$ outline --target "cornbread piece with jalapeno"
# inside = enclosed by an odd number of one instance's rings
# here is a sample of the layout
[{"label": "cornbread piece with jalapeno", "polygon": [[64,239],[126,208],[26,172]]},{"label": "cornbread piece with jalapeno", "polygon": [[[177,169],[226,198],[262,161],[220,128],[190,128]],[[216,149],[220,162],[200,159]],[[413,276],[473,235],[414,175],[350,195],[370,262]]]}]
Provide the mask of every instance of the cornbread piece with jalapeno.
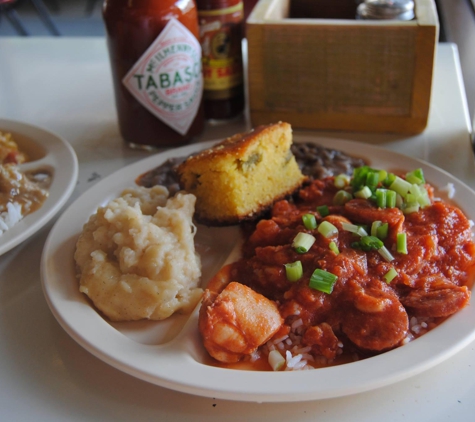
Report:
[{"label": "cornbread piece with jalapeno", "polygon": [[272,125],[261,126],[246,134],[237,134],[198,154],[190,157],[177,168],[181,187],[188,192],[193,193],[197,198],[195,218],[200,222],[211,225],[231,225],[257,217],[270,208],[274,202],[296,191],[306,178],[301,172],[291,151],[292,137],[291,126],[287,123],[280,122]]}]

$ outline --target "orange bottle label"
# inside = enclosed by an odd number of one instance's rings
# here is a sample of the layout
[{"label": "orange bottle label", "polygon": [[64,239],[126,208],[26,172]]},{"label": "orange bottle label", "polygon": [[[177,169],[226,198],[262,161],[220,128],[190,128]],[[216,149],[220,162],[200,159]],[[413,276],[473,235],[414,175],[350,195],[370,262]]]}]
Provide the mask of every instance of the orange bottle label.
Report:
[{"label": "orange bottle label", "polygon": [[204,93],[206,99],[225,99],[233,96],[233,88],[241,86],[243,82],[243,72],[241,43],[242,37],[243,3],[239,1],[237,5],[223,9],[209,10],[198,10],[200,29],[200,37],[202,49],[202,60],[204,80]]}]

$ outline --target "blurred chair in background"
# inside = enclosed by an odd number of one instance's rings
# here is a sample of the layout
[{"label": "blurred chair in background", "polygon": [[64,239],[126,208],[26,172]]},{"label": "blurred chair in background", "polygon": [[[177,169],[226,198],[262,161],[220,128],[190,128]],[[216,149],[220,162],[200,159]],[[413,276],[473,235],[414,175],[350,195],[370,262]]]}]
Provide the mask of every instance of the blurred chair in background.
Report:
[{"label": "blurred chair in background", "polygon": [[[19,35],[24,36],[29,36],[30,34],[21,19],[16,9],[16,8],[20,2],[17,0],[0,0],[0,20],[5,16],[9,21]],[[34,7],[39,17],[45,26],[52,35],[59,36],[61,35],[50,14],[48,9],[45,5],[42,0],[28,0]]]},{"label": "blurred chair in background", "polygon": [[0,20],[6,17],[17,32],[20,36],[26,36],[30,35],[29,33],[23,24],[18,14],[15,9],[16,4],[18,0],[0,0]]},{"label": "blurred chair in background", "polygon": [[46,27],[52,35],[59,36],[61,35],[58,29],[54,23],[48,10],[42,0],[28,0],[33,4],[37,11],[40,18],[43,22]]}]

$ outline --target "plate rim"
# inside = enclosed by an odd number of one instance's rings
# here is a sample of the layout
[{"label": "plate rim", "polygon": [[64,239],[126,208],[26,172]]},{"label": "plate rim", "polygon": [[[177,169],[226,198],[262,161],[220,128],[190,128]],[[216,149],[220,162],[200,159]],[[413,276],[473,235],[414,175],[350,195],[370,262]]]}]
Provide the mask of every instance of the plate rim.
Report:
[{"label": "plate rim", "polygon": [[[84,348],[100,359],[123,372],[148,382],[175,390],[200,396],[251,402],[286,402],[333,398],[366,391],[392,384],[420,373],[442,362],[463,348],[475,339],[475,326],[469,322],[475,319],[475,307],[469,306],[463,309],[436,328],[415,341],[380,355],[357,362],[319,369],[318,380],[326,384],[315,387],[315,371],[269,372],[234,370],[209,366],[196,361],[184,351],[191,350],[186,328],[170,343],[154,346],[139,344],[123,335],[105,322],[82,297],[82,303],[90,307],[88,317],[100,325],[100,337],[95,333],[84,333],[71,319],[77,314],[81,315],[80,303],[73,308],[69,302],[69,314],[61,306],[61,297],[55,292],[48,269],[54,256],[53,246],[59,241],[58,234],[71,212],[82,199],[93,199],[98,203],[98,194],[113,180],[117,186],[120,173],[125,174],[136,172],[135,177],[171,157],[176,157],[208,147],[218,141],[210,141],[165,151],[138,161],[115,172],[82,194],[59,218],[46,240],[41,261],[41,273],[42,287],[48,304],[53,314],[65,331]],[[353,150],[367,151],[368,156],[374,153],[382,155],[382,160],[398,159],[398,167],[407,168],[406,164],[400,165],[400,159],[409,164],[417,163],[423,167],[429,181],[436,175],[456,184],[459,189],[475,198],[475,192],[469,186],[446,171],[428,162],[377,146],[353,141],[309,135],[294,135],[294,140],[301,142],[308,141],[359,156]],[[168,364],[178,371],[173,373],[156,365],[160,358],[169,359]],[[186,324],[190,326],[196,321],[196,309]],[[141,362],[130,362],[131,353],[136,353]],[[111,350],[109,341],[120,345],[120,350]],[[364,372],[370,369],[378,375],[368,377]],[[441,336],[447,340],[441,347],[437,339]],[[358,382],[347,382],[351,377],[358,378]],[[462,327],[463,335],[452,326]],[[434,352],[430,357],[426,356],[428,350]],[[411,357],[416,358],[416,362],[409,361]],[[290,389],[288,380],[293,380]],[[86,215],[82,224],[88,219]],[[155,165],[148,167],[156,160]],[[78,288],[76,295],[80,295]]]},{"label": "plate rim", "polygon": [[[49,195],[42,207],[32,213],[27,215],[0,237],[0,256],[14,248],[35,234],[55,216],[70,197],[76,185],[78,177],[78,160],[75,152],[71,145],[61,136],[45,128],[18,120],[0,118],[0,131],[8,133],[19,134],[28,138],[30,142],[44,149],[45,156],[37,160],[28,162],[29,167],[38,161],[38,167],[52,167],[54,172],[49,190]],[[40,142],[35,136],[42,139]]]}]

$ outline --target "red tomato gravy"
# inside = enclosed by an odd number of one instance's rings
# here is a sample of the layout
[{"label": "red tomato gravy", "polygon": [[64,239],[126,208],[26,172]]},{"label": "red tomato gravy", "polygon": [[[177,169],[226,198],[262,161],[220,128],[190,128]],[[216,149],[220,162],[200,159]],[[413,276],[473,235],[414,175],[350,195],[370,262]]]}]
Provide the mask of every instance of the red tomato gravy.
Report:
[{"label": "red tomato gravy", "polygon": [[[379,208],[365,199],[353,199],[344,205],[330,205],[337,190],[334,186],[333,176],[322,180],[315,180],[301,190],[294,202],[282,200],[275,204],[270,218],[257,222],[248,233],[243,248],[243,258],[228,268],[230,279],[251,287],[255,291],[276,302],[285,324],[269,342],[279,346],[279,338],[284,339],[283,355],[297,340],[313,360],[308,363],[315,367],[335,365],[369,357],[403,345],[425,333],[468,304],[475,265],[475,247],[472,237],[471,223],[457,207],[442,201],[433,201],[431,205],[407,216],[397,208]],[[389,263],[376,251],[366,252],[352,247],[356,235],[342,229],[342,223],[347,222],[359,225],[368,225],[377,220],[389,223],[388,237],[383,242],[395,258]],[[316,267],[330,272],[338,277],[331,295],[309,287],[309,280]],[[265,370],[270,368],[267,362],[268,345],[259,347],[258,354],[237,364],[222,364],[213,360],[214,365],[244,369]],[[302,216],[308,213],[314,214],[319,224],[326,219],[338,228],[338,235],[327,238],[314,230],[307,230],[302,222]],[[317,239],[307,254],[298,254],[292,246],[292,241],[299,232],[308,232]],[[303,275],[297,282],[288,282],[284,265],[298,260],[302,261]],[[395,249],[397,232],[407,233],[407,254],[397,253]],[[323,218],[316,210],[316,206],[327,205],[331,214]],[[388,283],[384,276],[392,266],[397,270],[397,276]],[[328,246],[333,240],[340,252],[334,253]],[[434,190],[427,185],[432,200]]]}]

